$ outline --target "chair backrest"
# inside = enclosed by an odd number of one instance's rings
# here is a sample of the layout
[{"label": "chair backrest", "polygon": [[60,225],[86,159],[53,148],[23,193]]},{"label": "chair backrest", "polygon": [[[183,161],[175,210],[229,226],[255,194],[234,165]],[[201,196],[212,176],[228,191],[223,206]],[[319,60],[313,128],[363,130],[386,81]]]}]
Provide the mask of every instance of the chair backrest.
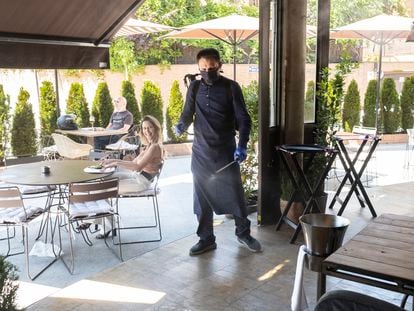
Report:
[{"label": "chair backrest", "polygon": [[58,153],[63,157],[73,159],[89,156],[90,151],[94,148],[90,145],[86,144],[81,144],[76,142],[64,135],[53,133],[52,136],[57,148]]},{"label": "chair backrest", "polygon": [[0,209],[3,208],[11,208],[18,209],[23,208],[25,215],[26,219],[27,218],[27,214],[20,191],[18,187],[1,187],[0,190]]},{"label": "chair backrest", "polygon": [[69,204],[74,203],[81,203],[85,202],[102,200],[111,199],[116,199],[118,195],[119,178],[112,178],[106,180],[93,182],[77,183],[73,183],[69,185]]},{"label": "chair backrest", "polygon": [[407,129],[408,139],[408,145],[413,146],[414,146],[414,129]]},{"label": "chair backrest", "polygon": [[20,208],[24,207],[24,206],[20,191],[18,187],[1,187],[0,190],[0,208]]}]

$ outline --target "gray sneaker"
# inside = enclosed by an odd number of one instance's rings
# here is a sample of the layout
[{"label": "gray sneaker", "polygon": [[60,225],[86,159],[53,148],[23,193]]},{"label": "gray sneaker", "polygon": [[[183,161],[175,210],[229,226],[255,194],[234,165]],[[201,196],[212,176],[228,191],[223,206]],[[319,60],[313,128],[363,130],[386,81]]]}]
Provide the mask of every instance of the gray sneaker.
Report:
[{"label": "gray sneaker", "polygon": [[255,252],[261,252],[262,250],[261,243],[250,235],[246,235],[248,236],[238,237],[237,236],[238,241],[249,249],[250,251]]}]

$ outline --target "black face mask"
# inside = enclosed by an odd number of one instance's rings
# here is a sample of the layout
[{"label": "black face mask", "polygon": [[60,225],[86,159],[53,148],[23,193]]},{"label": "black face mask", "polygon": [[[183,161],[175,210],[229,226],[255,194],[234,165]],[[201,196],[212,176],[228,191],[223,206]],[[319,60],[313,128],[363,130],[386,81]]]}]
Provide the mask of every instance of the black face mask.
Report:
[{"label": "black face mask", "polygon": [[206,84],[211,85],[219,79],[220,75],[219,68],[216,69],[208,71],[200,71],[201,76],[203,80],[204,80]]}]

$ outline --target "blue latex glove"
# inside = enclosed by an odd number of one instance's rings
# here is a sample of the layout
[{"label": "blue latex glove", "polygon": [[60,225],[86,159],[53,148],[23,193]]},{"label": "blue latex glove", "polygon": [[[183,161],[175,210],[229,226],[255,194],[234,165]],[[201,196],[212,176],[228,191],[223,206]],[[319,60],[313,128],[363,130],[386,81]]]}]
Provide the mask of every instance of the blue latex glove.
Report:
[{"label": "blue latex glove", "polygon": [[174,131],[175,135],[179,137],[180,136],[185,132],[183,124],[178,123],[178,124],[174,126]]},{"label": "blue latex glove", "polygon": [[238,162],[240,165],[247,157],[247,152],[246,148],[245,148],[238,146],[240,147],[237,147],[234,153],[234,160]]}]

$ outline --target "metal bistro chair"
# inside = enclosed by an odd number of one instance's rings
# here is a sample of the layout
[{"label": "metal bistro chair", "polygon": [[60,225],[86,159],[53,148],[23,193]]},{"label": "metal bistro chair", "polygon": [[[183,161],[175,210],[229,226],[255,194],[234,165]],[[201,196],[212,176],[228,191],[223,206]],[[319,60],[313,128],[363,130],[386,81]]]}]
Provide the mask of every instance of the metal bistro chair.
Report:
[{"label": "metal bistro chair", "polygon": [[[61,210],[65,215],[67,223],[67,229],[69,236],[71,263],[68,265],[61,256],[63,262],[72,275],[74,271],[74,264],[73,231],[73,224],[78,224],[79,222],[97,219],[111,218],[112,229],[119,228],[119,218],[117,213],[118,195],[118,186],[119,182],[118,178],[112,178],[107,180],[83,183],[73,183],[69,185],[68,203],[66,207],[62,205]],[[115,245],[119,245],[119,255],[108,245],[105,237],[104,241],[107,247],[123,262],[122,253],[120,233],[118,235],[119,242]],[[62,225],[62,217],[58,217],[59,223],[59,237],[60,249],[62,249],[61,229]],[[104,229],[106,233],[105,225],[105,221],[103,221]],[[112,235],[112,243],[114,244],[114,238]],[[116,222],[116,227],[114,225]]]},{"label": "metal bistro chair", "polygon": [[405,167],[408,168],[409,166],[413,156],[414,146],[414,129],[407,129],[408,140],[406,146],[406,150]]},{"label": "metal bistro chair", "polygon": [[162,240],[162,233],[160,219],[159,211],[158,198],[157,197],[160,191],[158,184],[159,178],[164,164],[163,161],[160,165],[158,172],[154,178],[149,188],[145,190],[138,192],[130,191],[128,190],[124,191],[120,188],[119,198],[152,198],[154,217],[154,223],[149,225],[120,227],[119,230],[130,230],[137,229],[135,230],[150,228],[158,228],[158,236],[156,239],[140,240],[131,241],[123,242],[123,244],[132,244],[152,242],[158,242]]},{"label": "metal bistro chair", "polygon": [[[34,280],[52,264],[58,259],[56,257],[43,268],[36,275],[32,276],[30,272],[29,249],[29,232],[28,227],[33,220],[45,212],[44,208],[38,206],[30,205],[26,207],[23,201],[19,187],[0,187],[0,226],[7,226],[7,240],[8,248],[5,257],[17,255],[25,253],[26,259],[26,268],[28,277],[32,280]],[[22,229],[22,235],[24,250],[16,253],[11,253],[10,239],[14,237],[9,235],[9,227],[15,227],[19,225]],[[52,246],[53,244],[53,236],[52,238]]]},{"label": "metal bistro chair", "polygon": [[67,137],[63,135],[54,133],[52,136],[57,148],[59,155],[67,159],[73,159],[88,158],[91,150],[93,149],[93,146],[86,144],[82,144],[78,143]]}]

